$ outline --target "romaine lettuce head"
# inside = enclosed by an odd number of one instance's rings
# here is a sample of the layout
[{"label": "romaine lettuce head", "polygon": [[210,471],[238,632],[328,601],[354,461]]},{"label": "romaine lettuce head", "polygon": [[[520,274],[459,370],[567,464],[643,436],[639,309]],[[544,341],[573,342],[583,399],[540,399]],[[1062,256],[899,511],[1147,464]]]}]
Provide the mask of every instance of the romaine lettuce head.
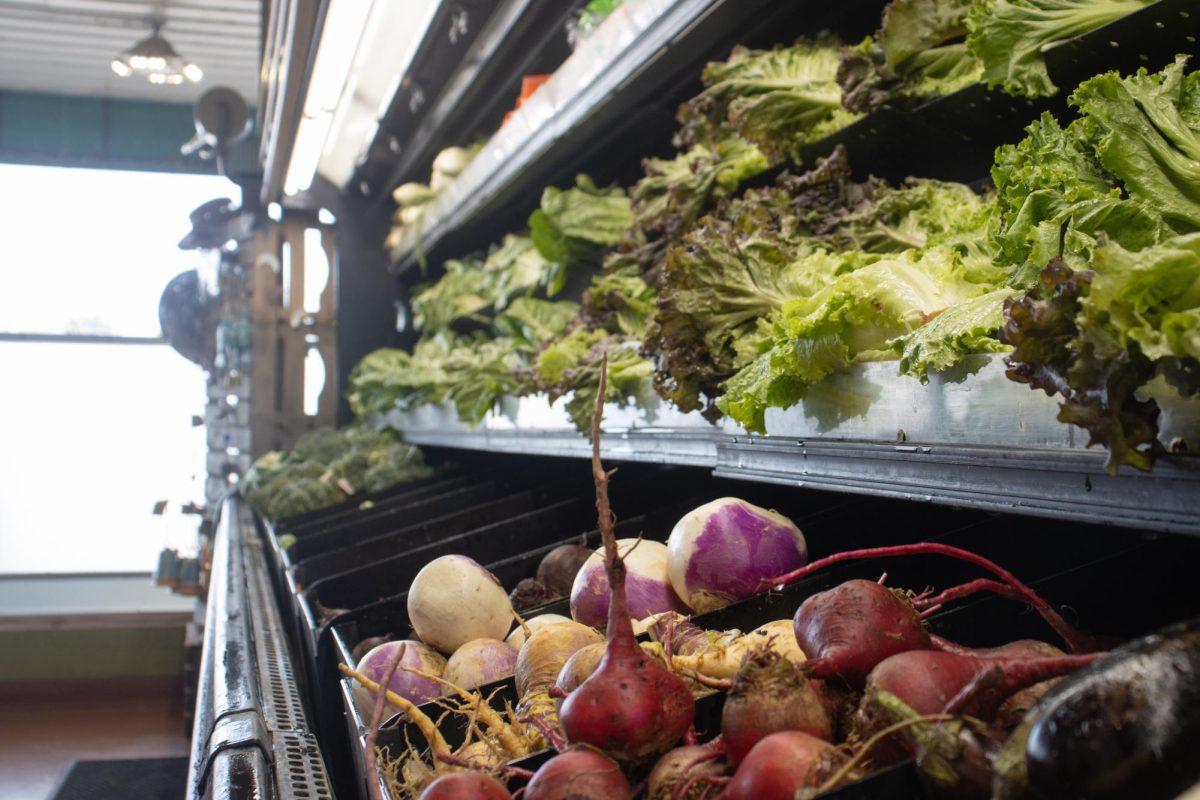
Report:
[{"label": "romaine lettuce head", "polygon": [[1059,89],[1050,79],[1042,53],[1048,45],[1081,35],[1149,5],[1154,0],[981,0],[973,5],[966,19],[968,49],[984,64],[984,78],[990,87],[1000,87],[1009,94],[1028,97],[1051,96]]}]

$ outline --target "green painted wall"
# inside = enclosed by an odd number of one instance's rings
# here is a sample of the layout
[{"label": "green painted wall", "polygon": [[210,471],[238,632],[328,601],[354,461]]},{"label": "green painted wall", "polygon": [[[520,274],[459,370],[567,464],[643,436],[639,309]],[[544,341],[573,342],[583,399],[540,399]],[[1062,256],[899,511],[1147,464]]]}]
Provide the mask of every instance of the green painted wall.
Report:
[{"label": "green painted wall", "polygon": [[10,91],[0,91],[0,162],[79,167],[207,174],[216,174],[215,162],[180,155],[179,149],[195,132],[191,105],[187,103],[164,103]]},{"label": "green painted wall", "polygon": [[92,679],[134,677],[178,677],[183,673],[184,626],[123,629],[9,631],[0,633],[0,681],[45,681],[63,679]]}]

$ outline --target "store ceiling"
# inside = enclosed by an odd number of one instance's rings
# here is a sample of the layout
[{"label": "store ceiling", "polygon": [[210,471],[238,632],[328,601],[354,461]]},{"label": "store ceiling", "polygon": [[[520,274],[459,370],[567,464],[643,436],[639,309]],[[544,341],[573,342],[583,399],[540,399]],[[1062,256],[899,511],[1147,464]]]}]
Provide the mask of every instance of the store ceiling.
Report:
[{"label": "store ceiling", "polygon": [[[146,2],[131,0],[0,0],[0,91],[9,90],[168,102],[190,102],[209,88],[223,84],[236,90],[250,105],[256,105],[260,55],[260,24],[261,0],[189,0]],[[150,20],[157,12],[166,20],[162,32],[183,58],[198,65],[205,73],[199,84],[153,85],[138,77],[120,78],[109,67],[114,56],[151,32]]]}]

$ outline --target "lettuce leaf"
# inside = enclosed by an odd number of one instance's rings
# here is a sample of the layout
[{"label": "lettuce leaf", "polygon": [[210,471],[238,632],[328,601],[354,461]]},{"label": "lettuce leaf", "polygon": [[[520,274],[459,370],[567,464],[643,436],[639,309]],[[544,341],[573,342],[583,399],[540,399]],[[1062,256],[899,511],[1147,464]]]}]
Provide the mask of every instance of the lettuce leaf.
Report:
[{"label": "lettuce leaf", "polygon": [[563,339],[550,345],[539,355],[535,367],[539,388],[546,391],[552,402],[568,393],[573,394],[566,404],[568,416],[579,432],[590,438],[594,411],[599,385],[600,371],[604,356],[608,357],[606,401],[647,405],[654,400],[651,378],[653,368],[650,362],[639,354],[639,342],[598,331],[576,330]]},{"label": "lettuce leaf", "polygon": [[893,100],[907,98],[917,99],[948,94],[979,81],[982,76],[982,64],[970,54],[963,39],[966,33],[965,18],[974,0],[893,0],[884,10],[881,26],[875,37],[842,51],[838,79],[843,91],[842,105],[851,112],[868,113]]},{"label": "lettuce leaf", "polygon": [[1150,204],[1174,230],[1181,233],[1200,230],[1200,120],[1196,120],[1195,109],[1200,103],[1200,72],[1184,78],[1188,57],[1182,55],[1158,74],[1143,70],[1123,79],[1114,71],[1101,74],[1081,84],[1069,101],[1096,123],[1101,132],[1094,144],[1099,163],[1124,186],[1129,195]]},{"label": "lettuce leaf", "polygon": [[787,407],[800,401],[811,385],[853,362],[893,357],[887,342],[912,332],[951,306],[987,292],[992,286],[968,281],[968,270],[956,248],[940,246],[888,257],[839,276],[810,297],[785,303],[773,316],[770,347],[724,384],[725,395],[718,400],[718,407],[749,430],[763,433],[766,407]]},{"label": "lettuce leaf", "polygon": [[482,313],[496,302],[497,294],[496,287],[490,276],[484,270],[482,261],[478,259],[447,260],[444,264],[444,275],[437,282],[418,291],[412,297],[411,304],[414,316],[414,325],[418,331],[436,331],[445,329],[455,320],[469,318],[478,319],[483,318]]},{"label": "lettuce leaf", "polygon": [[540,254],[549,261],[564,264],[591,256],[600,248],[616,245],[633,221],[629,198],[621,187],[597,188],[589,176],[581,174],[576,177],[576,186],[565,190],[549,187],[543,191],[540,207],[529,219],[531,237]]},{"label": "lettuce leaf", "polygon": [[1082,426],[1089,434],[1089,445],[1100,444],[1108,450],[1107,470],[1114,475],[1123,464],[1148,471],[1165,448],[1157,438],[1160,410],[1156,401],[1138,396],[1141,389],[1159,374],[1187,396],[1200,389],[1194,379],[1200,367],[1200,234],[1189,234],[1133,253],[1114,242],[1102,241],[1093,253],[1093,271],[1074,271],[1061,261],[1052,262],[1040,275],[1040,287],[1007,306],[1001,338],[1015,347],[1007,360],[1009,378],[1062,397],[1058,420]]},{"label": "lettuce leaf", "polygon": [[777,47],[772,50],[754,50],[736,47],[727,61],[709,63],[702,75],[706,90],[680,107],[677,117],[682,127],[676,142],[682,147],[708,143],[722,138],[722,129],[727,121],[732,123],[740,135],[756,145],[773,160],[790,159],[798,163],[800,146],[819,140],[853,121],[857,117],[841,108],[841,91],[836,79],[839,61],[839,42],[831,37],[822,37],[815,41],[801,41],[790,47]]},{"label": "lettuce leaf", "polygon": [[500,335],[512,338],[517,349],[537,351],[547,342],[561,335],[579,310],[579,304],[566,301],[555,302],[523,297],[512,302],[505,311],[497,316],[494,322]]},{"label": "lettuce leaf", "polygon": [[984,66],[984,78],[990,88],[1000,87],[1009,94],[1027,97],[1053,96],[1059,89],[1050,79],[1042,53],[1046,46],[1084,34],[1138,10],[1155,0],[982,0],[973,5],[966,19],[968,49]]},{"label": "lettuce leaf", "polygon": [[699,144],[673,159],[644,159],[643,164],[645,175],[630,192],[636,225],[644,235],[657,234],[669,239],[676,237],[685,227],[695,221],[716,199],[734,194],[742,182],[766,170],[771,165],[758,148],[737,136],[729,135],[710,146]]},{"label": "lettuce leaf", "polygon": [[1005,302],[1022,294],[1019,290],[1001,288],[950,306],[928,322],[910,333],[889,341],[888,346],[900,356],[899,373],[920,379],[922,383],[928,382],[930,370],[943,371],[958,364],[965,355],[973,353],[990,353],[1008,351],[1008,347],[999,341],[997,334],[1003,322],[1003,311]]},{"label": "lettuce leaf", "polygon": [[594,276],[588,289],[583,292],[581,319],[588,330],[603,330],[638,339],[643,338],[657,307],[655,290],[640,277],[636,266],[627,266],[616,272],[599,274]]}]

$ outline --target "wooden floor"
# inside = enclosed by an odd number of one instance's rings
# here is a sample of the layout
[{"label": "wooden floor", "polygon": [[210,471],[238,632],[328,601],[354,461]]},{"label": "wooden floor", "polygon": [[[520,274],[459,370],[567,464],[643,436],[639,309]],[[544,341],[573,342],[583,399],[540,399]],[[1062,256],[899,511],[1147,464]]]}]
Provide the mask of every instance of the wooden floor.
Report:
[{"label": "wooden floor", "polygon": [[189,736],[184,730],[181,688],[174,682],[80,682],[53,686],[0,684],[0,798],[7,800],[47,800],[52,796],[73,760],[185,756],[189,751]]}]

